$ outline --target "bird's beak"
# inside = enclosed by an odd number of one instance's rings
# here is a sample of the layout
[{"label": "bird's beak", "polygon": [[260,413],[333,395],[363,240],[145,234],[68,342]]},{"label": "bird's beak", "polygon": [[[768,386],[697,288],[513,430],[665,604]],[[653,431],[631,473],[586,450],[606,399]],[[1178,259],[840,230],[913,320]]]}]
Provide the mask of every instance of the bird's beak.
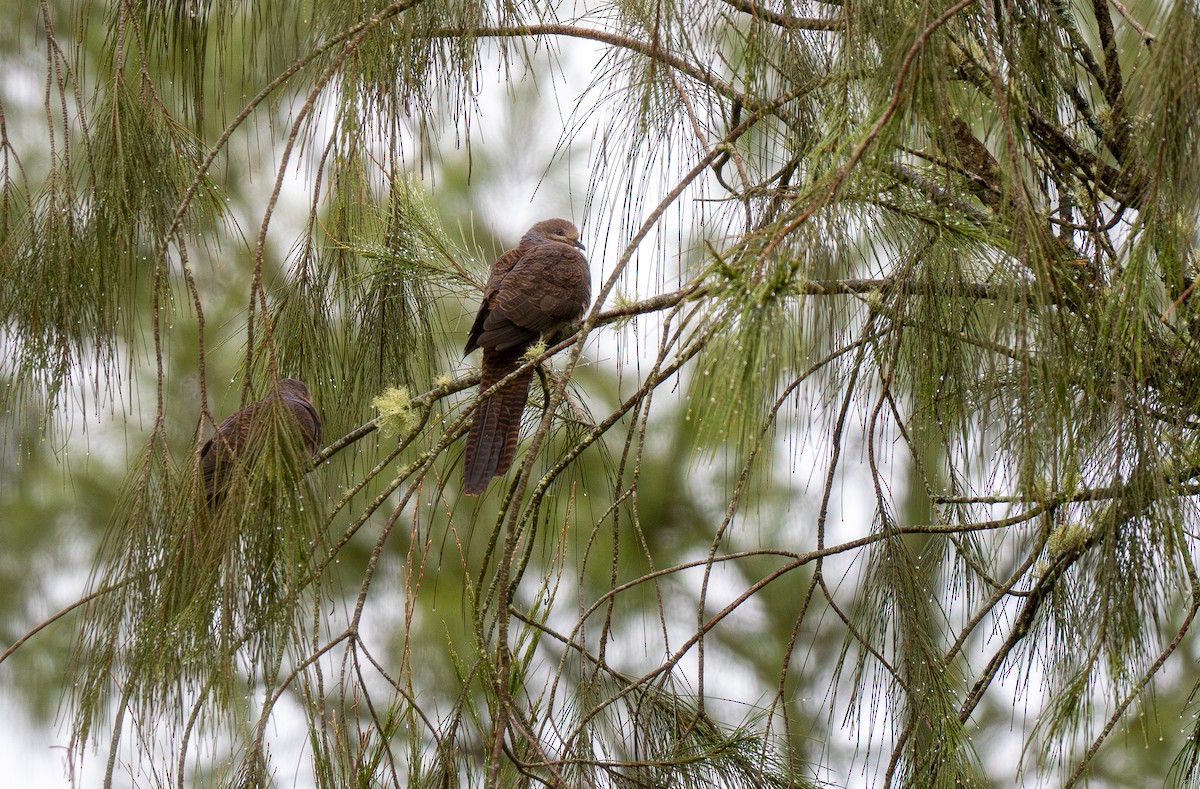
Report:
[{"label": "bird's beak", "polygon": [[585,250],[587,248],[578,240],[572,241],[572,245],[581,250]]}]

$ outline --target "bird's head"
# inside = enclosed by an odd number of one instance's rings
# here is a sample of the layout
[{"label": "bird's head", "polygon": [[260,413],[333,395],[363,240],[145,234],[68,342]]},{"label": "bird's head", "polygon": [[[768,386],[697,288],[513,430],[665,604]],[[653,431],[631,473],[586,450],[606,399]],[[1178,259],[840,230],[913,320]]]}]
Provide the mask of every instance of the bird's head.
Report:
[{"label": "bird's head", "polygon": [[578,228],[568,220],[556,218],[541,221],[535,224],[526,235],[539,237],[539,238],[568,244],[582,250],[585,246],[579,241],[580,235]]},{"label": "bird's head", "polygon": [[311,394],[309,389],[302,381],[292,378],[285,378],[279,380],[278,384],[281,395],[295,397],[307,401],[311,401]]}]

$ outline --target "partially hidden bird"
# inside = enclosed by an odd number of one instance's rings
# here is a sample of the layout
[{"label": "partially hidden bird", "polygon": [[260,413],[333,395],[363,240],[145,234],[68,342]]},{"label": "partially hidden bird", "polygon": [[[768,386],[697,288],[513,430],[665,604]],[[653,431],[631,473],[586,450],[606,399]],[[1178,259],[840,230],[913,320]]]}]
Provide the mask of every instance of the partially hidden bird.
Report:
[{"label": "partially hidden bird", "polygon": [[278,380],[277,390],[235,412],[218,425],[214,434],[200,449],[200,470],[209,505],[215,505],[220,499],[227,485],[230,472],[236,461],[254,449],[254,443],[262,440],[261,431],[271,408],[281,402],[296,425],[306,454],[311,457],[321,445],[323,438],[322,422],[312,402],[310,390],[302,381],[292,378]]},{"label": "partially hidden bird", "polygon": [[[465,355],[480,347],[483,351],[480,392],[485,392],[520,367],[526,351],[539,340],[551,337],[561,328],[580,319],[591,300],[590,275],[578,228],[566,219],[547,219],[534,224],[516,247],[507,251],[493,264],[478,312],[463,351]],[[483,492],[491,478],[506,473],[513,461],[519,433],[520,421],[527,400],[533,368],[521,372],[478,405],[467,439],[464,460],[464,492],[470,496]]]}]

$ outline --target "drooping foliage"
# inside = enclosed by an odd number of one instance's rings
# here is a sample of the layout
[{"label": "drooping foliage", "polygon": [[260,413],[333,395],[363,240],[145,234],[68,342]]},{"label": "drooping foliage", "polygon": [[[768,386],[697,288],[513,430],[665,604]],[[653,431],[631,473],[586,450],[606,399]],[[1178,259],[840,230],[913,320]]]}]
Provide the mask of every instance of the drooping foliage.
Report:
[{"label": "drooping foliage", "polygon": [[[1178,731],[1195,675],[1189,646],[1200,598],[1194,556],[1200,432],[1200,7],[1190,2],[639,0],[568,4],[510,0],[399,0],[390,3],[44,2],[20,15],[4,53],[36,98],[0,91],[0,378],[10,467],[44,440],[71,447],[82,402],[107,424],[129,411],[130,467],[110,507],[88,597],[65,617],[78,636],[69,669],[72,759],[92,770],[91,743],[107,754],[106,779],[128,766],[150,785],[261,786],[300,763],[303,784],[635,786],[986,785],[1038,778],[1067,785],[1153,774],[1200,782],[1200,730]],[[478,500],[461,494],[461,443],[479,376],[457,357],[487,264],[538,215],[482,196],[491,180],[519,185],[583,226],[597,299],[582,323],[545,342],[514,470]],[[216,508],[205,499],[194,448],[222,415],[288,375],[308,382],[332,443],[310,459],[276,413]]]}]

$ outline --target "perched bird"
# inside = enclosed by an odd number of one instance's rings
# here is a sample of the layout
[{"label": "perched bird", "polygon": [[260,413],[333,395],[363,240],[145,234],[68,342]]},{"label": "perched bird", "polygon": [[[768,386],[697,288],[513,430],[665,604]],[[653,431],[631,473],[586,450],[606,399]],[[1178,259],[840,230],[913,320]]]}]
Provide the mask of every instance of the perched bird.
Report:
[{"label": "perched bird", "polygon": [[[477,348],[483,348],[481,392],[486,391],[518,368],[527,349],[542,338],[548,338],[564,326],[581,318],[591,299],[589,270],[576,226],[565,219],[549,219],[536,223],[522,238],[519,246],[504,253],[493,265],[480,307],[464,349],[464,356]],[[464,462],[464,491],[469,495],[481,494],[492,477],[504,474],[512,463],[532,375],[530,368],[499,389],[478,406],[467,439]]]},{"label": "perched bird", "polygon": [[[251,443],[262,439],[256,433],[261,427],[270,407],[276,403],[276,393],[273,391],[265,397],[237,411],[218,425],[215,434],[200,448],[200,465],[204,487],[210,504],[215,503],[224,491],[230,470],[235,460],[253,448]],[[278,398],[287,409],[299,430],[304,449],[309,456],[315,453],[323,438],[323,428],[319,416],[312,403],[309,388],[301,381],[290,377],[278,381]]]}]

